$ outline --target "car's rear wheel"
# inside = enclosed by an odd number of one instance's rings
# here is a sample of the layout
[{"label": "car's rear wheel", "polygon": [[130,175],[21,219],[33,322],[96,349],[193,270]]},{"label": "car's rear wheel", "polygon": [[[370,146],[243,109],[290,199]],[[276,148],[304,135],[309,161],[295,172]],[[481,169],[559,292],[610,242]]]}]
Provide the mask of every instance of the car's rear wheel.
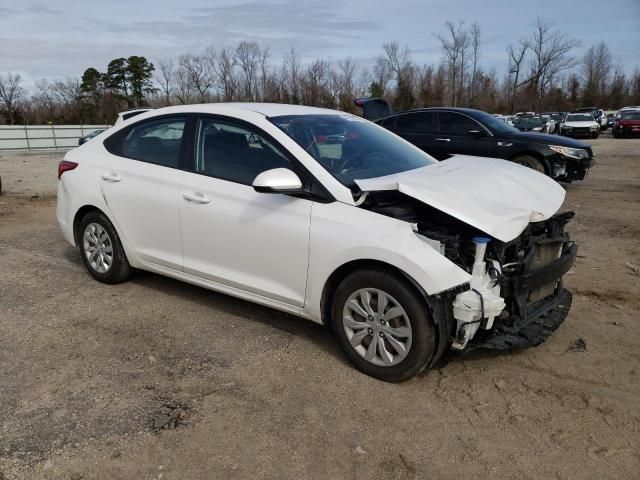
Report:
[{"label": "car's rear wheel", "polygon": [[98,211],[92,211],[85,215],[80,222],[78,237],[79,246],[84,264],[93,277],[103,283],[114,284],[125,281],[132,275],[132,271],[118,235],[108,218],[102,213]]},{"label": "car's rear wheel", "polygon": [[406,280],[382,269],[366,269],[351,273],[338,286],[333,297],[332,312],[332,325],[340,345],[347,356],[359,370],[371,376],[385,381],[398,382],[412,377],[424,369],[431,358],[435,349],[435,337],[433,323],[425,301]]},{"label": "car's rear wheel", "polygon": [[532,156],[528,155],[522,155],[517,157],[513,160],[514,162],[530,168],[539,172],[545,173],[545,169],[543,163],[538,159]]}]

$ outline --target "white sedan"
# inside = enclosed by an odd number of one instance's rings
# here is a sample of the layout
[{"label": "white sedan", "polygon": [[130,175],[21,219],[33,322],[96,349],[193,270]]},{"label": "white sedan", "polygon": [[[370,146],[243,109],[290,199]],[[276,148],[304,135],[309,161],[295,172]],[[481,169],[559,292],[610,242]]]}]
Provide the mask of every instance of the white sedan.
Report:
[{"label": "white sedan", "polygon": [[507,349],[538,345],[566,318],[572,295],[562,285],[561,277],[573,264],[577,249],[563,229],[573,214],[555,214],[563,202],[564,190],[551,179],[528,168],[503,160],[458,156],[439,162],[389,131],[359,117],[331,110],[288,105],[245,103],[170,107],[143,113],[117,125],[66,155],[59,167],[57,219],[67,240],[80,249],[86,268],[96,279],[109,285],[127,280],[136,269],[148,270],[268,306],[332,327],[338,343],[355,366],[368,374],[387,381],[402,381],[452,354],[478,348]]}]

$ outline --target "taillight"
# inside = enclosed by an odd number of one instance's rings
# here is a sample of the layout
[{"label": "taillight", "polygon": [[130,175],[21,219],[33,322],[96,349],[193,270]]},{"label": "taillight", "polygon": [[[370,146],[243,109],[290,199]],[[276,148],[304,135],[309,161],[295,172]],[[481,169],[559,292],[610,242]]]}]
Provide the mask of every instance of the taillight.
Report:
[{"label": "taillight", "polygon": [[58,169],[58,178],[59,180],[62,175],[62,174],[68,171],[75,169],[78,165],[78,163],[64,160],[63,160],[59,162]]}]

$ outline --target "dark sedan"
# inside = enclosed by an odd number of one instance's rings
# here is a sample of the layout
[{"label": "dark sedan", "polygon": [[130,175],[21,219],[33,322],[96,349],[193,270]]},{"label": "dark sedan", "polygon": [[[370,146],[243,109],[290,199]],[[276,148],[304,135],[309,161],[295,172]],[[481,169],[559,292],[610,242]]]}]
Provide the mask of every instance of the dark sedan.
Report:
[{"label": "dark sedan", "polygon": [[[455,154],[500,158],[516,162],[542,172],[559,181],[569,182],[583,179],[593,162],[593,153],[590,146],[577,140],[541,133],[522,132],[489,114],[478,110],[462,108],[428,108],[405,111],[375,119],[371,117],[384,111],[382,101],[377,99],[359,99],[354,102],[365,110],[363,115],[407,140],[439,160],[444,160]],[[372,102],[373,109],[368,108],[368,102]]]}]

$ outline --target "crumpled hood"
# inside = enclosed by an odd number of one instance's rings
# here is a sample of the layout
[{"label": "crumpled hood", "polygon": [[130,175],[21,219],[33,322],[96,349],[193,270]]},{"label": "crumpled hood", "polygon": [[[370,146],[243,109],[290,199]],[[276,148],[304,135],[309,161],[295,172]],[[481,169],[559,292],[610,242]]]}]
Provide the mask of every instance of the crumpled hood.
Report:
[{"label": "crumpled hood", "polygon": [[381,177],[354,181],[362,191],[397,190],[479,229],[497,239],[506,242],[516,238],[530,222],[548,219],[558,211],[565,197],[565,190],[549,177],[526,167],[505,160],[461,155],[456,155],[446,160],[417,169]]}]

